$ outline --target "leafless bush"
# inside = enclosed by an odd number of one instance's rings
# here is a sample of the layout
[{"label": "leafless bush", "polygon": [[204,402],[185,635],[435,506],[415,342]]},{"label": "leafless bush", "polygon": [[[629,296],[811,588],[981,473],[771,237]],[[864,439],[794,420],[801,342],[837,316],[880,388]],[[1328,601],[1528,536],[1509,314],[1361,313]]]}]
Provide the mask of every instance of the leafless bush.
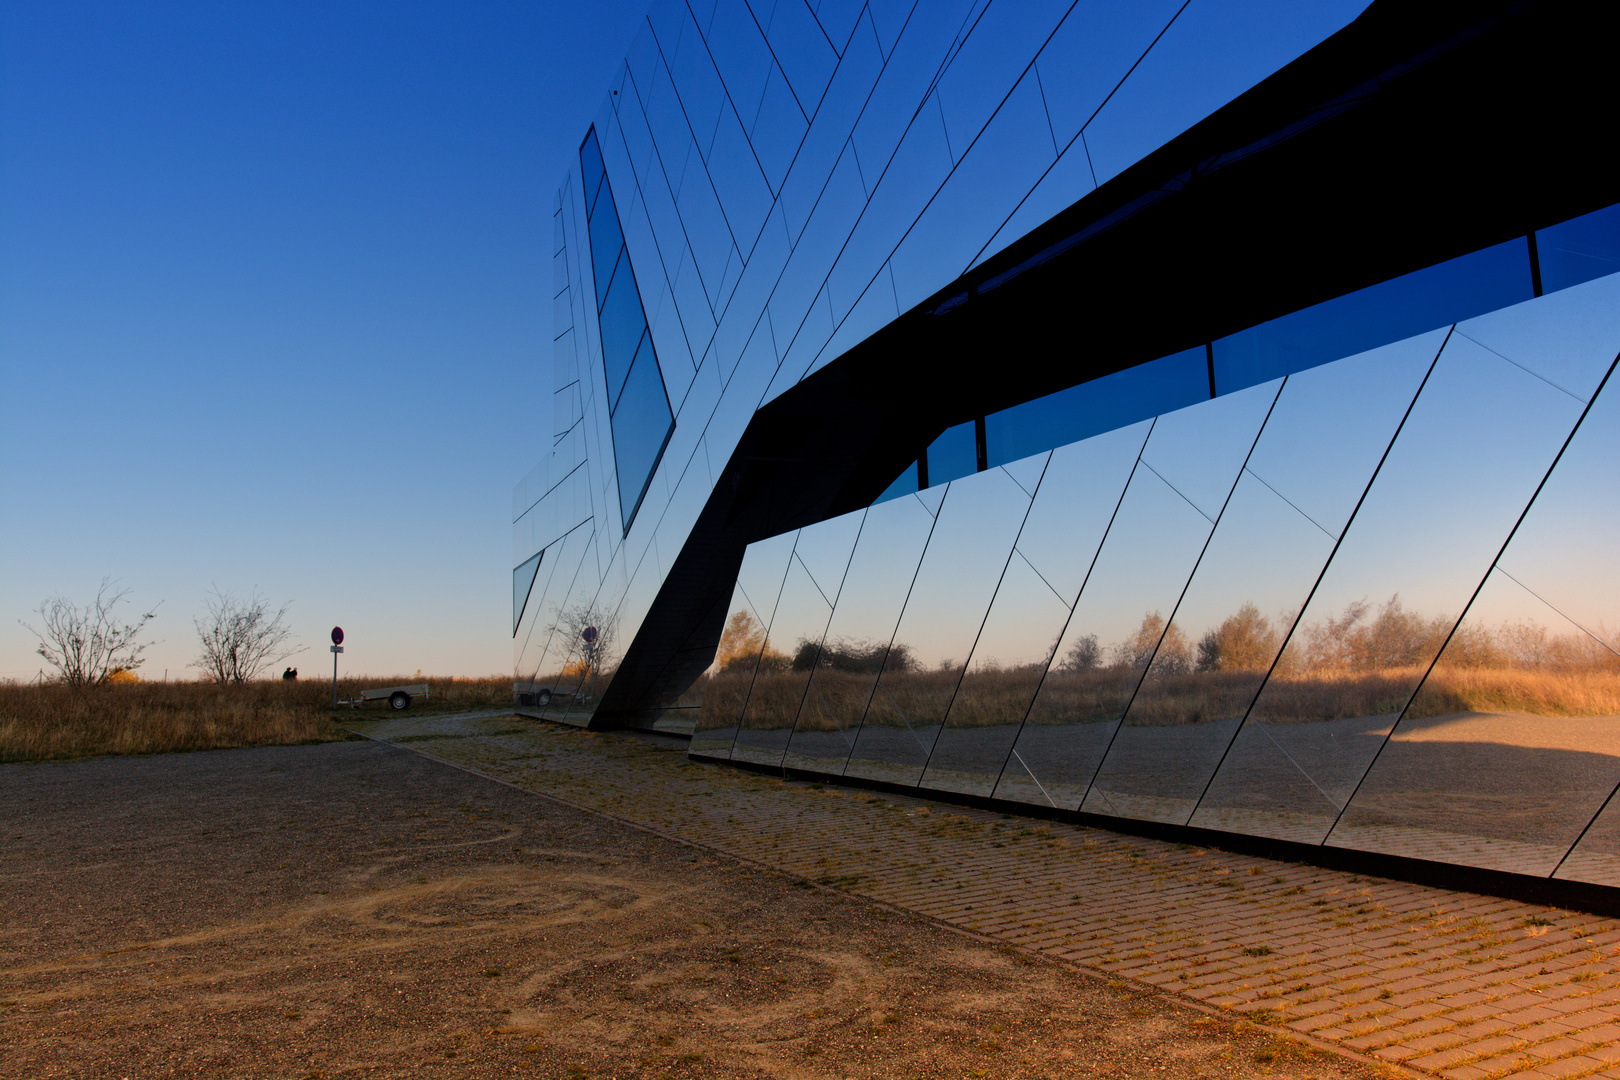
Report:
[{"label": "leafless bush", "polygon": [[290,643],[291,629],[285,625],[286,604],[272,614],[267,603],[256,591],[244,600],[216,589],[206,600],[207,618],[194,621],[200,644],[200,652],[192,666],[202,671],[212,682],[240,684],[254,679],[268,667],[301,651]]},{"label": "leafless bush", "polygon": [[58,680],[75,688],[104,683],[115,671],[132,672],[143,664],[142,655],[149,644],[139,640],[148,621],[155,617],[155,608],[132,622],[123,622],[116,613],[117,607],[126,600],[130,590],[118,587],[110,578],[103,578],[94,601],[82,608],[60,595],[46,599],[36,610],[43,625],[42,630],[26,622],[21,623],[40,640],[36,652],[57,672]]}]

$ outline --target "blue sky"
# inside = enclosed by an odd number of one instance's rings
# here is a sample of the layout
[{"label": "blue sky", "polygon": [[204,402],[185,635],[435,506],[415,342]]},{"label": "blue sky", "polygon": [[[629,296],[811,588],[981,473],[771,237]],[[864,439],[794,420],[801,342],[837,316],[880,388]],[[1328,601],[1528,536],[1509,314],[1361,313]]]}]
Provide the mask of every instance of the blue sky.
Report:
[{"label": "blue sky", "polygon": [[349,634],[345,663],[355,672],[497,673],[510,670],[510,491],[538,458],[550,411],[550,199],[641,20],[644,4],[99,4],[20,2],[0,13],[0,534],[0,678],[31,678],[40,665],[21,619],[52,593],[86,601],[105,574],[120,580],[143,611],[161,600],[144,675],[194,678],[194,619],[211,587],[288,602],[306,675],[326,668],[326,631],[340,622]]}]

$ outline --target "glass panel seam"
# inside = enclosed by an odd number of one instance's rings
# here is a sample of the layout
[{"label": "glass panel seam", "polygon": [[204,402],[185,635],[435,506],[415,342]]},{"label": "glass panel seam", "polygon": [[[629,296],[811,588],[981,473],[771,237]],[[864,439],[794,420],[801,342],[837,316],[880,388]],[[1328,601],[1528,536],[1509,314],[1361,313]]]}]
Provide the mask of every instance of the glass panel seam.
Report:
[{"label": "glass panel seam", "polygon": [[941,506],[930,522],[929,529],[908,586],[906,595],[896,616],[895,624],[885,650],[883,664],[873,682],[859,719],[852,728],[851,754],[847,756],[839,775],[846,775],[854,746],[858,743],[871,703],[882,680],[904,612],[907,607],[936,528],[939,514],[943,513],[944,499],[949,498],[950,490],[949,485],[941,499]]},{"label": "glass panel seam", "polygon": [[[1137,466],[1141,464],[1141,455],[1157,424],[1157,416],[1150,423],[1133,463],[1132,468],[1120,490],[1119,497],[1100,538],[1073,602],[1068,604],[1069,613],[1059,631],[1056,641],[1059,646],[1072,621],[1073,615],[1095,569],[1103,548],[1111,532],[1131,482],[1134,478]],[[1056,657],[1057,650],[1055,646],[1049,658],[1022,717],[1008,753],[1004,759],[1002,769],[998,772],[996,782],[992,789],[992,797],[1004,778],[1007,766],[1012,757],[1023,731],[1027,726],[1029,714],[1042,689]]]},{"label": "glass panel seam", "polygon": [[[924,760],[918,781],[918,787],[925,776],[946,726],[956,699],[983,634],[984,630],[1006,577],[1007,570],[1016,554],[1022,557],[1017,551],[1017,539],[1027,523],[1034,506],[1034,496],[1026,491],[1029,500],[1018,531],[1015,535],[1012,546],[1004,563],[991,597],[980,620],[980,625],[966,654],[961,671],[943,710],[940,715],[939,728]],[[1042,468],[1042,480],[1050,463],[1050,454]],[[1022,491],[1022,486],[1012,481]],[[1039,480],[1035,487],[1039,490]],[[919,559],[919,572],[922,565]],[[902,620],[905,613],[902,609]]]},{"label": "glass panel seam", "polygon": [[[1340,533],[1336,539],[1316,579],[1301,605],[1299,614],[1283,636],[1272,662],[1254,693],[1242,719],[1194,803],[1193,809],[1187,820],[1191,821],[1203,804],[1215,779],[1239,736],[1247,726],[1255,707],[1267,686],[1311,602],[1333,564],[1335,558],[1383,468],[1451,337],[1448,331],[1406,408]],[[1323,836],[1323,844],[1332,830],[1331,826]]]},{"label": "glass panel seam", "polygon": [[[1390,742],[1413,702],[1419,694],[1487,582],[1564,455],[1620,361],[1619,357],[1610,365],[1592,398],[1585,406],[1500,547],[1497,554],[1459,614],[1452,628],[1415,687],[1377,752],[1346,800],[1345,805],[1324,837],[1321,846],[1325,846]],[[1563,864],[1596,819],[1595,815],[1548,875],[1549,880]]]},{"label": "glass panel seam", "polygon": [[[1119,733],[1123,728],[1132,706],[1152,668],[1153,662],[1170,628],[1192,582],[1195,578],[1228,506],[1250,458],[1264,433],[1287,382],[1286,376],[1275,393],[1273,399],[1252,440],[1251,445],[1238,472],[1234,477],[1220,510],[1213,521],[1198,555],[1166,620],[1159,639],[1155,642],[1153,648],[1144,661],[1142,670],[1107,743],[1082,796],[1079,805],[1083,806],[1086,799],[1095,788],[1097,779],[1106,764]],[[1164,478],[1145,461],[1145,447],[1141,463],[1162,480]],[[1163,481],[1185,499],[1187,499],[1167,481]],[[1187,821],[1191,819],[1191,813],[1196,810],[1196,803],[1193,810],[1189,812]],[[1099,790],[1098,792],[1107,802],[1106,795]],[[1199,514],[1210,520],[1200,509]]]},{"label": "glass panel seam", "polygon": [[[795,713],[795,717],[783,746],[783,760],[791,747],[793,739],[797,732],[797,724],[802,717],[806,701],[815,679],[816,672],[820,670],[819,664],[821,651],[825,644],[826,636],[830,629],[831,621],[836,612],[836,601],[829,609],[822,633],[816,647],[816,666],[812,668],[804,688],[801,692],[801,701]],[[859,547],[861,537],[864,533],[867,522],[867,515],[863,513],[862,520],[850,549],[850,555],[846,562],[845,575],[841,578],[839,592],[840,596],[844,578],[848,575],[848,568],[855,552]],[[797,555],[798,540],[796,538],[793,555]],[[812,574],[811,581],[815,582]],[[852,741],[849,746],[854,747]],[[846,766],[848,755],[846,752]],[[784,574],[784,586],[786,577]]]}]

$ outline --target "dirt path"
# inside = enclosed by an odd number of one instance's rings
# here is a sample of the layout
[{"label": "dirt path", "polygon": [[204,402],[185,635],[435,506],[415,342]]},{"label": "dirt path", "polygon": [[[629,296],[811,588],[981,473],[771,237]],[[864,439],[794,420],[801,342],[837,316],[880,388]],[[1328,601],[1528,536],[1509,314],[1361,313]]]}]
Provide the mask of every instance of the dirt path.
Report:
[{"label": "dirt path", "polygon": [[1114,985],[830,891],[771,875],[370,742],[0,767],[0,1077],[325,1077],[370,1076],[735,1077],[1371,1076],[1361,1064],[1198,1014],[1157,995]]}]

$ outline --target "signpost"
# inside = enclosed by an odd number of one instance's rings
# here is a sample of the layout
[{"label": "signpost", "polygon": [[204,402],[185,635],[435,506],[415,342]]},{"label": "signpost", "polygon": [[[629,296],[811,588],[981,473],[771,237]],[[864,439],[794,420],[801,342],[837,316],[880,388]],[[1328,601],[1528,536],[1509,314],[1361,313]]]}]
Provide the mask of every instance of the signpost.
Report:
[{"label": "signpost", "polygon": [[341,654],[344,650],[341,643],[344,639],[344,633],[341,627],[334,627],[331,632],[331,651],[333,655],[333,708],[336,709],[338,704],[337,687],[338,654]]},{"label": "signpost", "polygon": [[594,650],[598,637],[598,629],[593,625],[588,625],[582,632],[582,637],[586,645],[586,660],[589,679],[585,701],[593,700],[595,667],[594,662]]}]

